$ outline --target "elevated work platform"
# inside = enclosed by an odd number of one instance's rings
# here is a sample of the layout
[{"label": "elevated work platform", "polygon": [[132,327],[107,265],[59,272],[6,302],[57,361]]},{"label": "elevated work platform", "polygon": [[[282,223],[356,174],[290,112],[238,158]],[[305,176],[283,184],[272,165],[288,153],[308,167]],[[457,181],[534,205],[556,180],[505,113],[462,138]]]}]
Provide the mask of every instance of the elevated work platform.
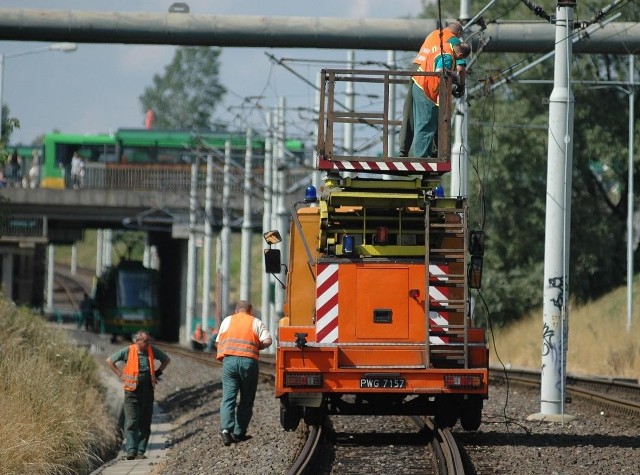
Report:
[{"label": "elevated work platform", "polygon": [[[401,70],[366,70],[326,69],[321,72],[323,84],[321,88],[316,169],[325,171],[380,173],[398,175],[438,175],[451,171],[451,79],[436,73],[430,73]],[[439,125],[437,139],[438,157],[398,157],[390,145],[389,136],[398,132],[403,122],[395,117],[393,103],[397,95],[394,91],[396,86],[408,88],[414,75],[431,76],[440,76],[440,90]],[[342,150],[334,144],[337,124],[351,124],[354,128],[354,134],[366,138],[366,142],[353,150]],[[359,104],[355,107],[348,107],[338,98],[351,95],[354,83],[358,83],[367,90],[366,95],[370,100],[367,104]],[[374,153],[369,152],[373,145],[381,142],[381,153]]]}]

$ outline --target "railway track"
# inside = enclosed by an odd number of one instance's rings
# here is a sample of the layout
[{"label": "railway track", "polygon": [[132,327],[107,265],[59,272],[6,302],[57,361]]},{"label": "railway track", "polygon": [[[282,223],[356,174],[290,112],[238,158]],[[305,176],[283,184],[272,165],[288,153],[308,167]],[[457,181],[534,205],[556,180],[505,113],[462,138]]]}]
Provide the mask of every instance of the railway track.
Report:
[{"label": "railway track", "polygon": [[[464,459],[450,430],[437,428],[431,419],[400,417],[380,417],[368,418],[348,416],[331,418],[331,421],[339,419],[349,427],[336,431],[330,422],[324,426],[303,426],[306,437],[300,447],[297,458],[293,461],[287,475],[304,475],[324,473],[376,473],[375,467],[370,465],[386,466],[389,459],[402,472],[402,467],[411,467],[411,473],[428,474],[459,475],[473,472],[464,472],[469,465]],[[155,345],[173,355],[177,355],[211,366],[220,365],[214,354],[197,351],[178,345],[159,342],[154,342]],[[265,381],[272,383],[274,376],[274,363],[271,355],[263,355],[260,361],[260,373]],[[328,461],[332,461],[331,466],[322,468]],[[377,426],[374,430],[371,425],[373,420]]]},{"label": "railway track", "polygon": [[60,311],[71,312],[78,312],[80,309],[80,305],[85,293],[89,294],[90,293],[82,283],[76,279],[64,273],[55,272],[54,277],[54,307]]},{"label": "railway track", "polygon": [[[458,455],[444,455],[450,449],[431,447],[431,438],[426,432],[434,429],[428,427],[422,430],[412,421],[405,417],[332,416],[328,426],[318,427],[301,425],[300,441],[295,450],[298,456],[290,465],[287,474],[324,473],[414,473],[418,474],[447,473],[512,473],[513,467],[497,469],[493,465],[495,459],[490,455],[507,441],[491,442],[494,436],[474,449],[474,444],[487,438],[480,433],[457,433],[458,428],[454,428],[453,432],[436,430],[437,438],[444,440],[455,439]],[[621,396],[615,391],[625,391],[633,396],[635,385],[625,382],[596,380],[592,381],[588,378],[571,378],[589,384],[598,384],[600,393],[593,391],[599,397],[596,408],[602,407],[602,398],[615,402]],[[210,365],[219,365],[213,354],[198,352],[179,346],[157,343],[173,354],[191,358]],[[261,372],[266,381],[273,380],[273,356],[266,354],[261,357]],[[529,384],[539,383],[539,374],[532,372],[527,376],[511,372],[508,377],[511,384],[519,384],[527,378]],[[437,455],[438,450],[443,450],[443,455]],[[587,399],[593,399],[594,395],[590,393]],[[448,447],[455,447],[449,440]],[[423,426],[429,422],[422,421]]]},{"label": "railway track", "polygon": [[[614,379],[586,377],[566,376],[566,389],[568,397],[574,397],[583,399],[620,414],[625,415],[640,416],[640,385],[626,381],[622,381]],[[540,372],[526,369],[513,369],[505,370],[491,369],[490,378],[494,381],[499,381],[540,388]]]},{"label": "railway track", "polygon": [[[459,447],[450,430],[437,428],[431,418],[424,419],[417,417],[346,417],[334,416],[322,427],[309,427],[306,443],[287,475],[373,473],[407,473],[425,475],[431,474],[444,475],[460,475],[473,473],[473,468]],[[335,425],[341,427],[337,431]]]},{"label": "railway track", "polygon": [[93,270],[88,269],[78,268],[74,276],[70,271],[60,269],[56,269],[54,273],[54,290],[53,294],[54,302],[54,308],[68,312],[75,312],[79,311],[81,302],[85,293],[91,296],[92,288],[92,283],[94,274]]}]

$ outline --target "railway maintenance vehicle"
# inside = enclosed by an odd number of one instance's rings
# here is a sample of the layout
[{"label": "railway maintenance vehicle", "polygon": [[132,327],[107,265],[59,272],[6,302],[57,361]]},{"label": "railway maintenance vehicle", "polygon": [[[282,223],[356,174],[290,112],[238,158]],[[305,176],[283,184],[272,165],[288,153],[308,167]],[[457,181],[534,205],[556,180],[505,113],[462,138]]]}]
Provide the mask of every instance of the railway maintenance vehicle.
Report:
[{"label": "railway maintenance vehicle", "polygon": [[[327,415],[432,415],[440,426],[451,427],[459,420],[464,430],[476,430],[481,422],[483,402],[488,396],[488,349],[484,329],[473,324],[470,289],[480,288],[484,247],[483,231],[469,231],[467,198],[460,196],[444,196],[442,177],[451,170],[451,78],[441,74],[438,146],[437,158],[402,158],[390,154],[387,131],[401,123],[389,116],[390,84],[405,85],[414,72],[381,70],[326,70],[322,71],[316,168],[326,175],[319,190],[309,186],[304,200],[292,205],[290,229],[268,231],[264,236],[269,246],[264,255],[267,273],[277,274],[286,269],[284,304],[276,341],[276,397],[280,398],[281,424],[285,430],[295,430],[302,418],[308,425],[320,425]],[[374,156],[359,152],[345,155],[332,143],[337,124],[354,123],[382,134],[382,152]],[[335,104],[347,82],[360,82],[382,88],[380,108],[349,112]],[[288,233],[288,250],[271,247],[282,240],[281,232]]]}]

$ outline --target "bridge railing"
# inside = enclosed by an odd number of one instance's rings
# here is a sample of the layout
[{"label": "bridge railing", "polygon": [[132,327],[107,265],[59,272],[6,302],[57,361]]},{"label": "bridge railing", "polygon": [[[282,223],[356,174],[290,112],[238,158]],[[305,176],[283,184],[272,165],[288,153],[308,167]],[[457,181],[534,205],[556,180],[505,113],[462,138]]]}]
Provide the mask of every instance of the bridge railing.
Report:
[{"label": "bridge railing", "polygon": [[[121,165],[115,166],[96,163],[87,163],[85,167],[85,173],[82,188],[95,189],[103,189],[182,192],[189,193],[191,188],[191,169],[189,165]],[[305,182],[305,178],[315,171],[305,167],[297,167],[289,170],[287,174],[287,189],[294,187],[301,182]],[[232,193],[243,193],[244,181],[244,170],[233,168],[229,171]],[[252,180],[254,184],[253,191],[255,195],[262,195],[264,188],[264,171],[261,167],[253,170]],[[224,184],[224,174],[217,170],[213,175],[213,193],[222,193]],[[206,164],[200,167],[198,178],[198,189],[203,192],[206,187]]]}]

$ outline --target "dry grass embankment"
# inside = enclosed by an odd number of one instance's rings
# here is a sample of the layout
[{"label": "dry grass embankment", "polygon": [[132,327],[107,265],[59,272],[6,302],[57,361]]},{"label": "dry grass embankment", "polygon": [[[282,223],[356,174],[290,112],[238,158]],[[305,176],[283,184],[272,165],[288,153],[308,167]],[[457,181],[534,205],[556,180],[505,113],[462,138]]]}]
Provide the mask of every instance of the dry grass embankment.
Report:
[{"label": "dry grass embankment", "polygon": [[41,317],[25,309],[15,307],[0,298],[0,441],[0,474],[55,474],[88,473],[101,455],[116,445],[117,428],[105,409],[97,365],[91,355],[73,345],[63,331],[48,327]]},{"label": "dry grass embankment", "polygon": [[[631,331],[627,333],[627,288],[622,287],[593,302],[581,306],[569,305],[569,330],[567,364],[569,374],[639,379],[640,375],[640,289],[640,283],[636,281],[633,287],[634,304]],[[495,339],[498,355],[504,364],[519,368],[539,369],[541,365],[543,312],[539,310],[530,314],[518,321],[502,328],[495,328]],[[490,360],[492,366],[500,364],[490,340],[491,355]]]}]

